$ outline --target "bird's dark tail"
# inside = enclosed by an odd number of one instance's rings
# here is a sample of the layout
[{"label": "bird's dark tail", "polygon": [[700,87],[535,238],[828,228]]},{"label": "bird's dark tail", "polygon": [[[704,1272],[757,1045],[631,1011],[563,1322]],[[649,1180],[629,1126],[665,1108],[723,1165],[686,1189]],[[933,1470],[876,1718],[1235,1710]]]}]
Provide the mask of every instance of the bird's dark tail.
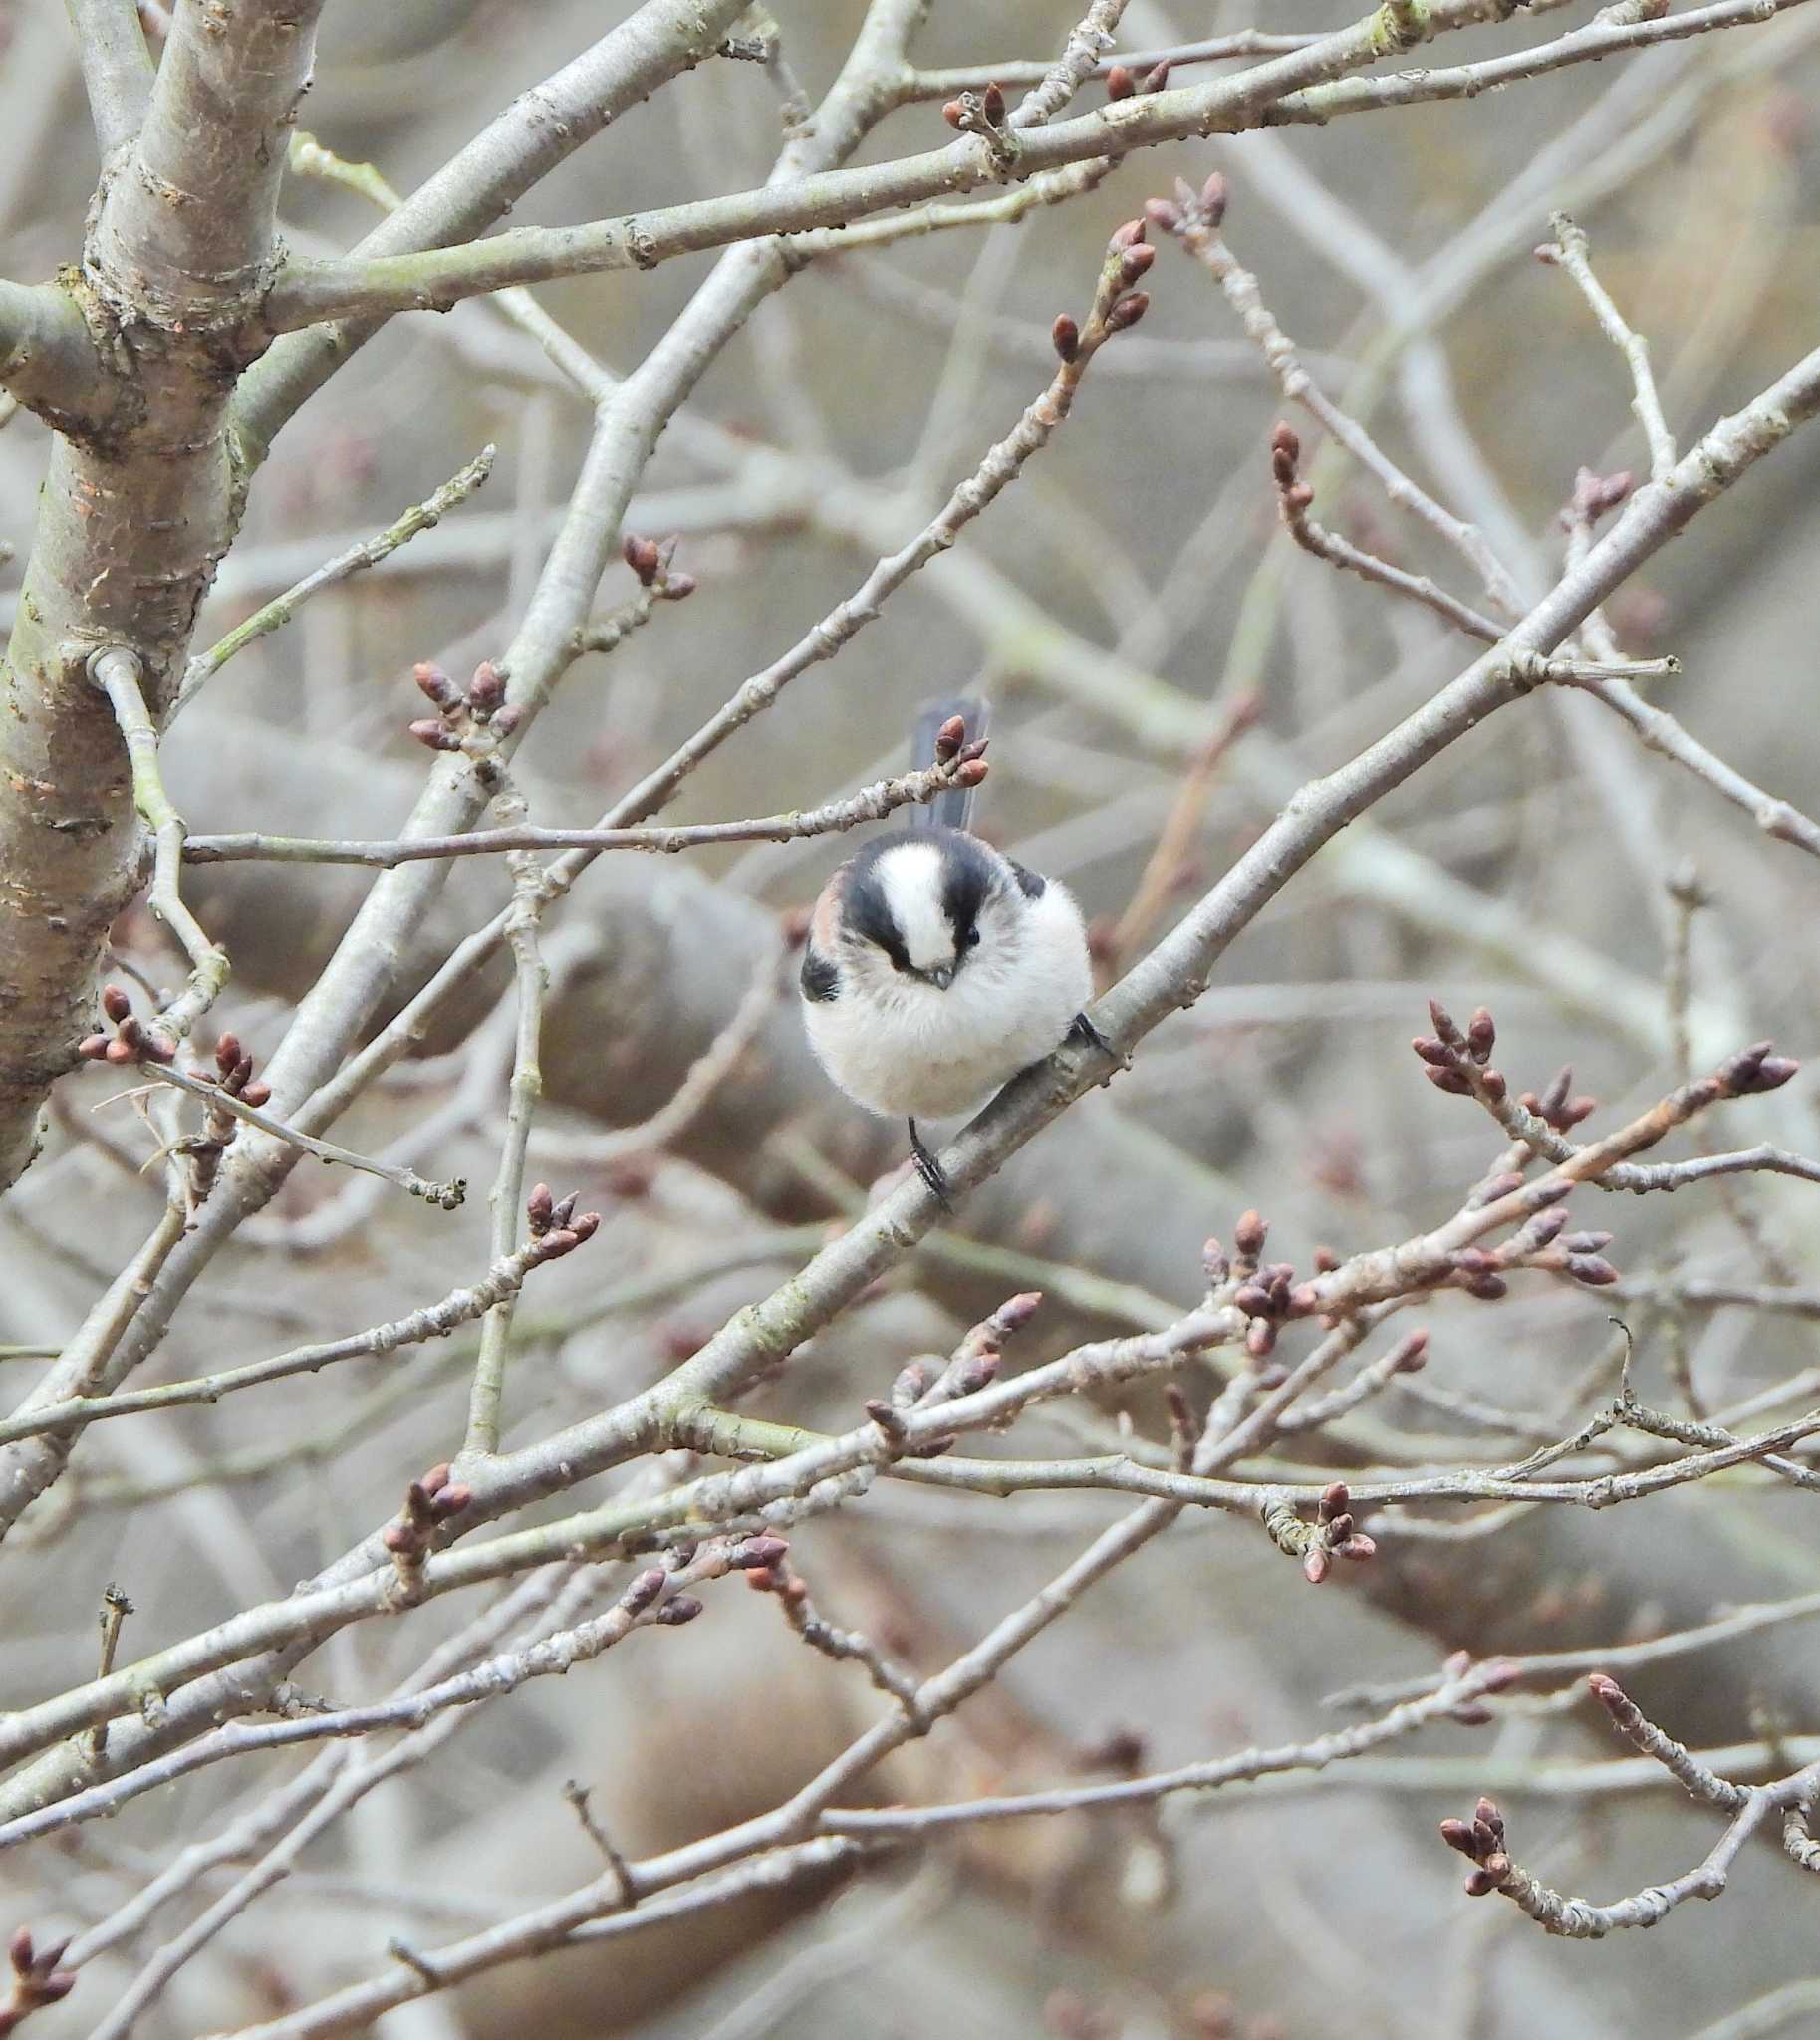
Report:
[{"label": "bird's dark tail", "polygon": [[[910,768],[917,771],[935,763],[935,737],[945,722],[958,715],[964,722],[968,742],[986,737],[990,706],[982,696],[941,698],[928,704],[919,715],[911,741]],[[910,806],[907,811],[910,829],[940,826],[963,831],[969,828],[977,789],[957,788],[937,796],[933,801]]]}]

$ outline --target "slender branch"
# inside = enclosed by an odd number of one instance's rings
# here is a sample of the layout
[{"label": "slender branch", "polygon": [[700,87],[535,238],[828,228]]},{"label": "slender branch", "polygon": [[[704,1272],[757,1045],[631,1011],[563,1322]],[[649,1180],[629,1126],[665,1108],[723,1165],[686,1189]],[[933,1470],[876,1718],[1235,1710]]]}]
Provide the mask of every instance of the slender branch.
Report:
[{"label": "slender branch", "polygon": [[[1226,35],[1136,52],[1112,52],[1096,59],[1087,75],[1103,79],[1118,68],[1140,76],[1162,66],[1181,70],[1195,64],[1294,51],[1319,43],[1327,32],[1264,32],[1246,29]],[[992,81],[1007,89],[1041,85],[1051,66],[1043,60],[1001,59],[968,67],[922,68],[908,71],[897,88],[900,104],[949,99],[970,88],[982,89]]]},{"label": "slender branch", "polygon": [[567,830],[520,825],[445,837],[417,837],[376,842],[271,837],[256,833],[190,838],[185,850],[189,863],[211,863],[253,858],[267,861],[351,864],[390,869],[410,862],[487,854],[569,849],[670,853],[717,844],[786,841],[839,832],[881,819],[903,807],[924,803],[962,783],[971,762],[935,766],[868,786],[852,796],[814,808],[740,821],[641,828]]},{"label": "slender branch", "polygon": [[189,660],[168,722],[223,665],[251,643],[288,624],[307,599],[363,570],[376,566],[467,499],[487,481],[494,463],[495,448],[490,444],[424,501],[410,506],[387,529],[344,550],[305,576],[229,632],[208,650]]},{"label": "slender branch", "polygon": [[[1623,1668],[1671,1660],[1790,1622],[1804,1621],[1820,1615],[1820,1592],[1776,1602],[1739,1608],[1722,1617],[1664,1636],[1631,1643],[1554,1652],[1504,1656],[1501,1661],[1512,1668],[1517,1681],[1526,1684],[1601,1668]],[[1324,1704],[1336,1708],[1353,1707],[1376,1708],[1431,1690],[1437,1681],[1433,1674],[1408,1680],[1347,1686],[1327,1696]]]},{"label": "slender branch", "polygon": [[1653,1926],[1689,1898],[1715,1899],[1725,1891],[1731,1862],[1773,1810],[1797,1813],[1809,1803],[1820,1775],[1820,1765],[1808,1765],[1768,1785],[1741,1786],[1717,1773],[1649,1720],[1608,1674],[1594,1672],[1588,1683],[1620,1734],[1677,1780],[1696,1801],[1732,1815],[1719,1841],[1702,1862],[1681,1877],[1609,1905],[1596,1905],[1552,1891],[1514,1863],[1507,1850],[1504,1819],[1490,1799],[1480,1799],[1472,1821],[1442,1821],[1442,1839],[1475,1864],[1465,1887],[1472,1897],[1499,1891],[1549,1933],[1573,1939],[1596,1939],[1615,1929]]},{"label": "slender branch", "polygon": [[1765,835],[1792,845],[1820,857],[1820,824],[1783,799],[1767,792],[1697,741],[1670,712],[1645,700],[1616,676],[1581,680],[1565,675],[1632,726],[1645,745],[1688,769],[1748,816]]},{"label": "slender branch", "polygon": [[153,70],[134,0],[66,0],[98,144],[104,163],[120,148],[135,139],[150,104]]},{"label": "slender branch", "polygon": [[1633,409],[1649,447],[1652,480],[1661,482],[1673,467],[1677,456],[1675,442],[1666,421],[1650,364],[1647,342],[1629,326],[1591,267],[1587,235],[1565,212],[1556,212],[1550,219],[1555,241],[1538,249],[1538,255],[1567,273],[1584,296],[1602,332],[1623,355],[1630,370],[1634,386]]},{"label": "slender branch", "polygon": [[1577,30],[1524,51],[1470,65],[1407,71],[1383,79],[1343,81],[1286,97],[1269,110],[1262,125],[1305,124],[1322,125],[1337,117],[1445,100],[1474,98],[1579,62],[1600,60],[1615,53],[1765,22],[1806,0],[1721,0],[1716,4],[1665,15],[1646,13],[1643,5],[1621,7]]},{"label": "slender branch", "polygon": [[390,1181],[413,1196],[444,1210],[458,1209],[465,1195],[465,1179],[438,1181],[421,1177],[411,1169],[379,1160],[303,1131],[244,1101],[222,1086],[171,1067],[149,1061],[141,1066],[144,1077],[178,1089],[204,1101],[212,1109],[224,1111],[285,1145],[325,1162],[336,1163]]},{"label": "slender branch", "polygon": [[106,1397],[76,1397],[39,1404],[0,1422],[0,1445],[109,1418],[167,1408],[213,1403],[229,1394],[307,1373],[343,1360],[380,1357],[442,1336],[473,1320],[521,1288],[531,1269],[556,1256],[543,1240],[535,1238],[493,1263],[477,1283],[461,1286],[404,1317],[339,1339],[309,1344],[272,1357],[198,1378]]},{"label": "slender branch", "polygon": [[182,1041],[217,1000],[227,981],[230,966],[226,950],[209,939],[181,897],[179,875],[187,828],[164,791],[159,762],[159,735],[140,689],[141,665],[135,653],[113,646],[91,659],[91,675],[107,696],[130,753],[134,808],[154,838],[155,862],[148,901],[189,957],[191,968],[185,990],[159,1011],[153,1026],[169,1045]]},{"label": "slender branch", "polygon": [[[573,228],[513,230],[480,243],[371,260],[288,266],[266,299],[265,319],[275,334],[334,319],[368,319],[405,310],[445,309],[461,299],[503,287],[564,276],[650,268],[676,256],[767,235],[801,233],[951,193],[1216,131],[1234,132],[1266,122],[1272,109],[1296,107],[1280,117],[1324,119],[1359,105],[1402,105],[1414,99],[1469,96],[1506,76],[1524,78],[1667,39],[1765,20],[1798,0],[1721,0],[1719,4],[1664,20],[1596,23],[1503,62],[1357,82],[1360,99],[1332,104],[1289,96],[1395,53],[1416,38],[1391,9],[1374,12],[1346,29],[1213,85],[1123,100],[1096,114],[1022,132],[1008,154],[987,136],[966,136],[945,148],[886,164],[825,172],[761,189]],[[1438,0],[1422,10],[1423,33],[1432,34],[1469,25],[1499,11],[1490,0]]]},{"label": "slender branch", "polygon": [[[1416,516],[1470,562],[1500,610],[1511,616],[1522,608],[1515,584],[1480,532],[1451,513],[1384,453],[1370,433],[1324,393],[1300,361],[1297,350],[1264,301],[1257,277],[1238,262],[1220,233],[1226,205],[1225,180],[1215,172],[1198,194],[1180,186],[1175,204],[1165,201],[1153,208],[1158,220],[1210,275],[1278,381],[1286,399],[1307,410],[1342,448],[1378,479],[1389,500]],[[1430,584],[1420,584],[1421,598],[1470,635],[1497,639],[1499,629]],[[1284,443],[1278,429],[1279,465],[1290,469],[1278,476],[1280,492],[1296,483],[1294,434]],[[1419,592],[1413,581],[1381,562],[1372,562],[1370,575],[1411,595]],[[1369,570],[1349,547],[1342,563],[1361,573]],[[1305,511],[1313,492],[1297,506]]]},{"label": "slender branch", "polygon": [[[479,235],[577,150],[676,77],[708,58],[744,7],[746,0],[646,0],[593,46],[516,98],[357,246],[356,256],[393,255]],[[249,465],[261,461],[281,426],[373,333],[375,326],[344,326],[294,336],[275,347],[242,380],[233,410],[236,441]]]},{"label": "slender branch", "polygon": [[[546,898],[540,888],[541,866],[528,849],[519,849],[507,856],[514,889],[506,935],[514,966],[515,1029],[512,1063],[507,1082],[507,1124],[494,1182],[489,1196],[494,1254],[507,1250],[515,1236],[524,1195],[526,1153],[535,1112],[543,1091],[541,1047],[549,975],[539,948],[539,925]],[[487,1311],[469,1398],[467,1424],[459,1465],[497,1452],[515,1297],[507,1294]],[[529,811],[517,783],[502,774],[493,809],[508,829]],[[532,1200],[533,1225],[552,1223],[555,1213],[545,1216],[549,1192],[541,1185]]]}]

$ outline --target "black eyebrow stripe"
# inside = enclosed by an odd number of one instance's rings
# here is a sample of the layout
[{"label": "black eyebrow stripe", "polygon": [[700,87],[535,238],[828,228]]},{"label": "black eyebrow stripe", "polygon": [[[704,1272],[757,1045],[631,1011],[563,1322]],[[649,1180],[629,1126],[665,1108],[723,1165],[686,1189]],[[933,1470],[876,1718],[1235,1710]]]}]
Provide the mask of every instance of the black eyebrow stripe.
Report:
[{"label": "black eyebrow stripe", "polygon": [[958,936],[963,937],[972,928],[997,876],[993,857],[971,836],[955,831],[941,831],[938,840],[938,852],[942,869],[942,904],[945,917]]},{"label": "black eyebrow stripe", "polygon": [[861,938],[878,944],[900,970],[909,967],[909,957],[903,933],[887,899],[877,873],[878,857],[891,839],[881,839],[877,846],[870,846],[853,862],[845,893],[845,919],[850,929]]}]

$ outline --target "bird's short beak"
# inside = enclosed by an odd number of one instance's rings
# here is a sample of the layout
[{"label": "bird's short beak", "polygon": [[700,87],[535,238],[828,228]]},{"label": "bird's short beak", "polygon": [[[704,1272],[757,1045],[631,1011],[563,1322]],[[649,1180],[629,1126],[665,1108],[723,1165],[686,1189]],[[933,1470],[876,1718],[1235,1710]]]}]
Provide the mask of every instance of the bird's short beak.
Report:
[{"label": "bird's short beak", "polygon": [[944,990],[948,988],[953,980],[954,972],[953,967],[939,967],[929,970],[926,974],[927,981],[936,988]]}]

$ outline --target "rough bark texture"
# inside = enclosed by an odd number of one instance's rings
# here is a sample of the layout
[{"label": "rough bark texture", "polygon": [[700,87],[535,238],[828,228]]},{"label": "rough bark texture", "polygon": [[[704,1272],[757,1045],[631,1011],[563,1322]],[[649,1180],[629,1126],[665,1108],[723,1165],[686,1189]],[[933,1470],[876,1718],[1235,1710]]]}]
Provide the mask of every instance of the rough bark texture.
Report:
[{"label": "rough bark texture", "polygon": [[99,367],[74,413],[64,401],[13,633],[0,671],[0,1189],[31,1161],[44,1096],[90,1025],[95,970],[110,923],[139,884],[143,845],[130,800],[126,752],[107,702],[88,677],[87,659],[104,644],[127,644],[140,656],[154,713],[167,707],[198,607],[235,529],[242,488],[225,431],[229,398],[254,346],[256,313],[276,256],[274,220],[289,124],[308,81],[320,0],[214,0],[177,9],[145,125],[136,142],[109,165],[81,271],[63,279],[71,303],[86,321]]}]

